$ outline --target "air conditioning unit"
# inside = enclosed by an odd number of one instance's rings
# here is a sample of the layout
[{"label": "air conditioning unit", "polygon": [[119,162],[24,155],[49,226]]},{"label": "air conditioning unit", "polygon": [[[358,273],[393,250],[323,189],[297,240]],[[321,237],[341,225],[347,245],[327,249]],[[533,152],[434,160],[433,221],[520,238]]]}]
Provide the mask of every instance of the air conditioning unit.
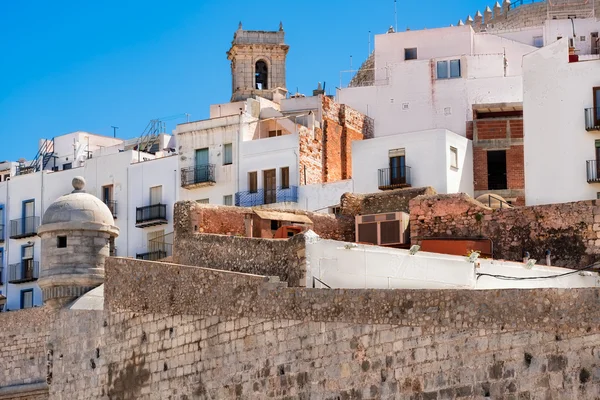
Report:
[{"label": "air conditioning unit", "polygon": [[356,216],[355,222],[356,228],[356,242],[361,243],[366,243],[383,246],[389,246],[400,245],[409,243],[409,232],[408,228],[409,222],[409,214],[401,212]]}]

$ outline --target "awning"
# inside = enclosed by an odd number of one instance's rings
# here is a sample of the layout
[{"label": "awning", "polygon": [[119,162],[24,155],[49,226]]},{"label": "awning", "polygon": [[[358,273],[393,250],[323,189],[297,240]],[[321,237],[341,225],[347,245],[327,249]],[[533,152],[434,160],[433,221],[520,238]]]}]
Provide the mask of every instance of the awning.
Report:
[{"label": "awning", "polygon": [[273,211],[257,210],[253,210],[260,218],[264,219],[282,221],[286,221],[299,223],[310,224],[314,224],[307,216],[290,213]]}]

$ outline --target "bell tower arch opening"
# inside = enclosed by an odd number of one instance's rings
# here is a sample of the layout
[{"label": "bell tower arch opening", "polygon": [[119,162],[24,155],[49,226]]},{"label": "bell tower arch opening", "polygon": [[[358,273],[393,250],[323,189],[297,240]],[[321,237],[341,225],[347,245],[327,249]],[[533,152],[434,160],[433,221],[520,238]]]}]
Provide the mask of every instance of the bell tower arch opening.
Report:
[{"label": "bell tower arch opening", "polygon": [[255,89],[262,90],[268,90],[268,68],[267,63],[263,60],[258,60],[255,65]]}]

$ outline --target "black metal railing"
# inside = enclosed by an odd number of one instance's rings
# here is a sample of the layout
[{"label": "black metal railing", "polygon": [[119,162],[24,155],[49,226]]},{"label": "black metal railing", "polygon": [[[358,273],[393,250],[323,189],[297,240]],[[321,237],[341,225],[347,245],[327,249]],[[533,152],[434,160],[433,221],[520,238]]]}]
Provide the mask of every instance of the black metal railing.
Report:
[{"label": "black metal railing", "polygon": [[166,204],[156,204],[154,205],[140,207],[136,208],[136,224],[144,224],[156,221],[166,221]]},{"label": "black metal railing", "polygon": [[5,227],[2,223],[0,226],[0,243],[5,242]]},{"label": "black metal railing", "polygon": [[28,237],[37,235],[37,229],[40,223],[40,217],[36,216],[32,216],[19,219],[11,220],[10,223],[10,238],[15,239]]},{"label": "black metal railing", "polygon": [[379,169],[378,172],[378,185],[380,190],[389,189],[399,188],[409,186],[411,185],[411,168],[407,166],[401,166],[403,167],[398,167]]},{"label": "black metal railing", "polygon": [[117,218],[117,202],[114,200],[104,200],[104,202],[108,207],[112,214],[113,218]]},{"label": "black metal railing", "polygon": [[591,183],[600,182],[600,165],[597,160],[588,160],[587,162],[586,160],[587,179],[588,183]]},{"label": "black metal railing", "polygon": [[34,281],[39,278],[39,262],[31,259],[26,259],[18,263],[10,264],[8,267],[8,282],[13,284]]},{"label": "black metal railing", "polygon": [[600,130],[600,107],[595,108],[587,108],[583,111],[585,111],[585,126],[587,131]]},{"label": "black metal railing", "polygon": [[286,202],[291,202],[298,203],[298,191],[296,186],[291,186],[286,188],[279,187],[271,189],[259,189],[254,192],[248,191],[235,193],[235,206],[248,207],[277,203]]},{"label": "black metal railing", "polygon": [[167,257],[167,251],[158,250],[156,251],[152,251],[144,253],[137,253],[136,255],[136,259],[150,261],[157,261]]},{"label": "black metal railing", "polygon": [[215,165],[211,164],[204,165],[200,165],[181,169],[181,184],[183,187],[197,184],[206,183],[215,183]]}]

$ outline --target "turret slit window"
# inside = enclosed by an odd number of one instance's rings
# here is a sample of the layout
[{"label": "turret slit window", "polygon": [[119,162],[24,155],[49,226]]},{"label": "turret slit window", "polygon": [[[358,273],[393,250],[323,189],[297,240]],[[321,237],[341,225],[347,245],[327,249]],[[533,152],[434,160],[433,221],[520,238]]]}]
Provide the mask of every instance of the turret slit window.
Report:
[{"label": "turret slit window", "polygon": [[266,62],[262,60],[258,60],[255,65],[255,88],[259,90],[264,90],[268,89],[268,68]]}]

